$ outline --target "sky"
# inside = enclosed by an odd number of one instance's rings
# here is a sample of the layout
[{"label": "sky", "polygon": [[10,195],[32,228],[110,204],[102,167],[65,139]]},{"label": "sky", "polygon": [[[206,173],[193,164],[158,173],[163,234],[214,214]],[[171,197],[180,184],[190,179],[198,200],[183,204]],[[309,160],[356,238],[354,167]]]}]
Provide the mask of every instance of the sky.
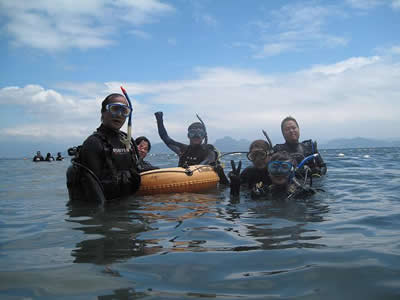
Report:
[{"label": "sky", "polygon": [[0,0],[0,142],[4,145],[17,144],[42,146],[45,153],[46,143],[53,142],[67,147],[81,144],[100,124],[101,101],[110,93],[118,93],[123,84],[133,103],[133,136],[145,135],[154,143],[160,142],[153,112],[163,111],[165,125],[170,136],[178,141],[187,142],[187,126],[196,120],[196,112],[206,122],[210,143],[225,136],[250,140],[263,138],[261,129],[266,129],[275,144],[283,141],[280,129],[280,120],[289,115],[295,117],[300,125],[301,139],[314,139],[322,142],[337,138],[365,137],[383,139],[400,139],[400,0],[339,0],[335,1],[191,0],[87,0],[83,1],[43,0]]}]

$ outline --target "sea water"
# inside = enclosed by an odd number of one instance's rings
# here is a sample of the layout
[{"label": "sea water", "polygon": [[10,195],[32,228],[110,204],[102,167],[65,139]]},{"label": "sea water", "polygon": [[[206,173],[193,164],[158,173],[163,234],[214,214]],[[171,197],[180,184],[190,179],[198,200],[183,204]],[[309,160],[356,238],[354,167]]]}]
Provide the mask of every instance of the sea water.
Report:
[{"label": "sea water", "polygon": [[[0,159],[0,299],[289,299],[400,299],[400,148],[323,150],[322,155],[328,166],[328,176],[314,184],[324,190],[310,198],[286,203],[251,199],[246,190],[242,190],[240,198],[232,200],[228,188],[220,186],[208,192],[132,197],[101,207],[93,205],[68,205],[65,172],[71,161],[34,163],[30,160],[16,159]],[[152,164],[164,167],[177,166],[176,155],[154,155],[148,158]],[[231,159],[249,164],[245,156],[224,156],[225,172],[229,171]]]}]

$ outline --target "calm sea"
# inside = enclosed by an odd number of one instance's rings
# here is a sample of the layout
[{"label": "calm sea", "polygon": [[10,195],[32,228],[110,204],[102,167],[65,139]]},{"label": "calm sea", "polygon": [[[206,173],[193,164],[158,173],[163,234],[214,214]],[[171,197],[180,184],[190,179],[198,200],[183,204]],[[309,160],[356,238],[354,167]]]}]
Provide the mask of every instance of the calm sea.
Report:
[{"label": "calm sea", "polygon": [[[376,149],[347,149],[321,151],[328,166],[328,174],[318,185],[325,190],[309,199],[287,203],[251,200],[244,191],[238,200],[230,199],[229,189],[219,188],[203,194],[181,194],[133,197],[102,207],[78,205],[68,206],[65,172],[71,161],[34,163],[29,160],[0,160],[0,299],[7,299],[289,299],[400,299],[400,148],[380,148]],[[151,163],[164,167],[175,166],[178,159],[173,155],[150,156]],[[232,158],[248,163],[244,156],[225,156],[227,173]]]}]

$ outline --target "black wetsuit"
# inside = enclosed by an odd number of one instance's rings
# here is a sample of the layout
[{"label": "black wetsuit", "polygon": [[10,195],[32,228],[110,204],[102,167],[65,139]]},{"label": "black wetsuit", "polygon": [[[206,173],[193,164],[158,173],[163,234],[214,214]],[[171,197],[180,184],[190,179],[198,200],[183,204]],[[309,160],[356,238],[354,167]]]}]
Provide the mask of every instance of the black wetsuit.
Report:
[{"label": "black wetsuit", "polygon": [[45,159],[45,161],[54,161],[55,160],[53,156],[47,156]]},{"label": "black wetsuit", "polygon": [[252,190],[252,199],[262,199],[273,200],[284,201],[292,199],[303,199],[312,195],[316,193],[316,191],[309,187],[293,183],[288,184],[290,185],[284,186],[280,186],[272,184],[265,186]]},{"label": "black wetsuit", "polygon": [[[140,177],[137,166],[136,151],[135,146],[128,151],[124,143],[120,139],[127,136],[120,131],[115,131],[102,125],[92,135],[87,138],[80,149],[78,163],[89,169],[95,176],[82,167],[80,168],[81,174],[83,170],[85,176],[80,176],[79,182],[84,190],[83,197],[90,201],[90,197],[100,200],[101,196],[96,188],[96,183],[101,186],[105,200],[111,199],[134,194],[140,186]],[[68,187],[73,186],[76,181],[70,180]],[[94,184],[95,188],[87,190],[86,187],[91,188]]]},{"label": "black wetsuit", "polygon": [[286,142],[285,144],[278,144],[273,147],[274,152],[287,151],[294,161],[298,164],[306,157],[312,154],[318,153],[319,155],[305,164],[310,167],[312,175],[325,175],[327,170],[326,164],[324,162],[317,148],[316,143],[311,140],[307,140],[300,143],[290,144]]},{"label": "black wetsuit", "polygon": [[33,157],[33,161],[36,162],[40,161],[44,161],[44,157],[41,155],[36,155]]},{"label": "black wetsuit", "polygon": [[157,118],[158,131],[161,138],[168,147],[179,156],[179,161],[178,166],[181,167],[201,164],[204,165],[213,165],[217,163],[218,155],[214,146],[210,144],[192,145],[188,145],[178,142],[174,140],[169,137],[165,128],[163,122],[162,118]]},{"label": "black wetsuit", "polygon": [[248,188],[251,189],[257,184],[261,182],[262,182],[263,185],[267,186],[271,184],[271,181],[267,170],[265,169],[260,169],[254,167],[254,166],[250,166],[246,168],[245,168],[240,175],[240,181],[242,185],[247,185]]}]

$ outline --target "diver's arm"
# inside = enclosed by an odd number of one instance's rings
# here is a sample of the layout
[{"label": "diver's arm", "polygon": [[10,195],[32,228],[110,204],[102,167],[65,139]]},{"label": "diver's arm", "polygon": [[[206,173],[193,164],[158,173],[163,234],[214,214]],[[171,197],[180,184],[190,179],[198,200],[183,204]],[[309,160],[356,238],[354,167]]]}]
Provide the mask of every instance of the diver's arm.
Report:
[{"label": "diver's arm", "polygon": [[157,121],[157,125],[159,134],[160,137],[167,146],[174,152],[179,155],[181,155],[187,147],[187,145],[177,142],[169,137],[167,132],[163,123],[163,113],[161,112],[156,112],[155,115]]},{"label": "diver's arm", "polygon": [[83,144],[80,153],[81,163],[87,167],[100,179],[102,169],[105,162],[104,148],[101,142],[98,137],[93,136],[89,136]]}]

